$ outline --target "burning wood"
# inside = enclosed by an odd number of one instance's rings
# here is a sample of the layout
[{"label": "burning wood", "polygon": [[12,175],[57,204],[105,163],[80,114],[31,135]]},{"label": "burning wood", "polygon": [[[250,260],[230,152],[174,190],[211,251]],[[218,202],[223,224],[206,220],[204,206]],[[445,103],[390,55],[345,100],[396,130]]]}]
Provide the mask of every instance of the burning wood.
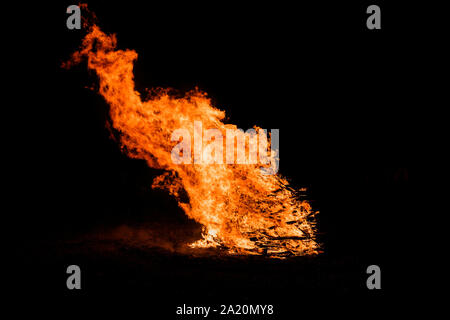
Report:
[{"label": "burning wood", "polygon": [[[135,90],[132,64],[137,57],[135,50],[116,50],[116,36],[103,33],[97,25],[92,25],[84,39],[80,50],[74,53],[71,60],[64,65],[68,67],[86,58],[88,68],[95,71],[99,79],[99,92],[110,106],[110,116],[113,128],[119,132],[122,150],[130,157],[146,160],[149,167],[166,170],[167,173],[155,179],[151,187],[165,189],[178,200],[178,204],[188,216],[204,226],[203,239],[191,244],[192,248],[205,247],[226,247],[231,253],[266,255],[272,257],[317,254],[320,247],[315,240],[315,229],[314,214],[309,203],[300,199],[296,191],[289,186],[287,180],[277,174],[267,175],[260,168],[270,169],[277,160],[277,150],[263,151],[253,143],[270,147],[271,143],[266,135],[258,134],[256,141],[248,131],[243,136],[246,154],[258,149],[258,155],[270,159],[263,163],[246,162],[237,164],[208,162],[204,163],[188,162],[174,163],[173,151],[178,141],[172,141],[174,131],[183,128],[192,137],[199,139],[207,146],[203,132],[196,129],[194,122],[225,136],[228,130],[238,130],[234,124],[224,124],[225,112],[214,107],[206,94],[196,90],[188,93],[183,97],[175,97],[166,90],[155,91],[149,99],[142,99],[140,93]],[[260,133],[263,129],[255,127],[255,132]],[[214,155],[203,152],[203,156],[210,157]],[[232,155],[234,160],[238,141]]]}]

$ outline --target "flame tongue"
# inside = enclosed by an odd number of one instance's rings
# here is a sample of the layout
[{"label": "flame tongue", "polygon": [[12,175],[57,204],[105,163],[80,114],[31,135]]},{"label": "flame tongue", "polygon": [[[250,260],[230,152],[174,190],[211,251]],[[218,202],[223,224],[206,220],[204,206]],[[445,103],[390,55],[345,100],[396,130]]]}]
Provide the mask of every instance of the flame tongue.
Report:
[{"label": "flame tongue", "polygon": [[[261,254],[276,256],[316,254],[319,248],[315,240],[314,212],[306,201],[300,201],[285,179],[278,175],[265,175],[261,173],[260,165],[200,164],[174,164],[171,158],[171,152],[176,142],[171,141],[171,133],[178,128],[187,128],[194,137],[194,121],[201,121],[204,128],[214,128],[220,130],[225,137],[226,129],[236,129],[235,125],[222,123],[226,113],[214,107],[204,93],[197,91],[190,92],[181,98],[176,98],[163,91],[144,101],[134,87],[133,64],[138,54],[132,50],[116,50],[116,37],[107,35],[94,24],[84,39],[81,49],[73,54],[72,60],[64,65],[68,67],[86,57],[89,69],[95,70],[99,78],[99,91],[110,106],[110,115],[114,128],[120,132],[123,150],[131,157],[145,159],[150,167],[164,169],[167,173],[155,179],[152,186],[166,189],[177,198],[180,206],[188,216],[204,226],[203,239],[191,244],[192,247],[223,247],[234,253]],[[180,201],[180,195],[184,191],[187,195],[189,202]]]}]

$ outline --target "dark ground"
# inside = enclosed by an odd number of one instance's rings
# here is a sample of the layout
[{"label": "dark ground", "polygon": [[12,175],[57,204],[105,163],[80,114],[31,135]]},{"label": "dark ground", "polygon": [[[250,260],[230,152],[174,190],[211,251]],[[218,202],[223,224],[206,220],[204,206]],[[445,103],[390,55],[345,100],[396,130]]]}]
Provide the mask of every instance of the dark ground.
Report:
[{"label": "dark ground", "polygon": [[[319,238],[325,252],[317,257],[296,257],[280,261],[263,257],[227,256],[220,252],[184,250],[183,243],[199,238],[200,226],[188,220],[173,200],[163,192],[151,190],[151,179],[157,174],[141,161],[128,159],[110,139],[105,124],[107,105],[96,93],[84,88],[95,83],[97,78],[82,65],[68,71],[59,67],[79,45],[83,35],[82,31],[68,31],[65,26],[67,2],[43,8],[40,27],[20,29],[14,43],[27,49],[16,52],[22,70],[10,81],[29,84],[17,96],[24,100],[19,111],[31,115],[30,126],[31,132],[17,150],[27,154],[18,160],[19,174],[11,188],[23,195],[15,203],[11,231],[15,232],[12,280],[20,301],[29,296],[42,307],[76,305],[75,309],[87,311],[89,307],[113,309],[131,301],[134,310],[148,309],[141,317],[162,319],[174,316],[175,306],[184,304],[275,304],[277,317],[295,319],[327,313],[375,318],[395,306],[401,314],[400,296],[416,297],[411,281],[416,266],[411,264],[423,240],[420,236],[421,221],[412,215],[413,205],[410,196],[414,174],[410,151],[420,135],[416,106],[433,105],[432,88],[426,87],[433,67],[423,62],[432,40],[424,29],[406,23],[406,16],[419,14],[410,7],[381,2],[384,29],[372,33],[365,29],[365,3],[357,5],[331,3],[303,4],[297,8],[287,4],[259,4],[186,5],[128,2],[119,5],[112,2],[89,3],[104,31],[118,33],[119,47],[135,49],[140,54],[134,70],[138,89],[157,86],[188,90],[196,86],[207,92],[218,106],[226,110],[231,121],[246,129],[254,125],[280,129],[280,171],[297,187],[306,187],[314,208],[321,212],[318,218]],[[367,265],[378,264],[382,271],[382,291],[369,291],[365,286]],[[77,292],[66,290],[66,269],[72,263],[82,268],[82,290]],[[301,137],[295,134],[298,128],[302,129]]]}]

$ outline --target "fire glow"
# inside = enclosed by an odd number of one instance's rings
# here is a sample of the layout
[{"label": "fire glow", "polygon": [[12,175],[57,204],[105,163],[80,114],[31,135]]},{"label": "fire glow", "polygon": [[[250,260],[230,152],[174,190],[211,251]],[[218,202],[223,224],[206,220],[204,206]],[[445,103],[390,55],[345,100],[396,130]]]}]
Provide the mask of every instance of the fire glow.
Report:
[{"label": "fire glow", "polygon": [[[283,257],[295,255],[310,255],[319,253],[319,246],[316,241],[315,213],[307,201],[300,200],[296,191],[290,187],[286,179],[278,174],[265,174],[261,167],[269,169],[274,173],[278,170],[277,152],[273,149],[269,151],[271,144],[266,134],[258,134],[259,145],[267,146],[264,153],[259,148],[259,156],[267,159],[262,164],[243,160],[240,164],[236,148],[232,151],[233,158],[238,157],[237,163],[173,162],[173,150],[179,141],[173,138],[173,133],[180,128],[185,128],[191,138],[199,134],[195,129],[194,122],[199,122],[206,128],[212,129],[226,137],[227,130],[238,130],[234,124],[224,124],[225,112],[213,107],[207,95],[197,90],[186,93],[182,98],[171,95],[168,90],[155,91],[148,99],[142,99],[140,93],[135,90],[133,67],[137,54],[134,50],[118,50],[116,36],[103,33],[97,25],[91,25],[81,47],[63,67],[69,67],[86,58],[88,68],[95,71],[99,79],[99,92],[109,105],[109,112],[113,127],[119,132],[122,150],[131,158],[144,159],[149,167],[165,170],[164,174],[154,179],[152,187],[165,189],[177,199],[179,205],[188,216],[203,226],[203,238],[189,245],[194,248],[225,247],[229,253],[266,255],[270,257]],[[244,132],[243,137],[247,155],[255,148],[252,132]],[[255,127],[253,132],[262,132],[261,128]],[[181,195],[187,195],[188,202]],[[203,143],[205,138],[200,130]]]}]

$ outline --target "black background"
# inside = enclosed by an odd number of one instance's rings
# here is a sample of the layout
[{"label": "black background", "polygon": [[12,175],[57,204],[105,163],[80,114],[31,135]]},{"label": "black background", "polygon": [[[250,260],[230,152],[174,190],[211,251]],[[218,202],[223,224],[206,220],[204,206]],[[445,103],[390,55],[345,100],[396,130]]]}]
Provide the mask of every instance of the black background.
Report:
[{"label": "black background", "polygon": [[[160,319],[174,317],[176,305],[234,303],[275,304],[278,317],[320,312],[331,309],[349,315],[356,305],[381,313],[398,302],[396,296],[415,293],[409,290],[412,257],[420,243],[409,197],[412,187],[411,152],[420,130],[415,111],[417,106],[431,104],[429,83],[431,36],[418,17],[430,15],[429,8],[376,1],[382,11],[382,30],[367,30],[365,10],[370,3],[311,2],[295,4],[288,2],[225,2],[165,3],[129,1],[123,2],[88,2],[104,32],[117,33],[119,49],[135,49],[139,55],[134,71],[137,89],[168,86],[184,92],[197,87],[209,94],[216,106],[226,111],[229,121],[245,129],[254,126],[280,129],[280,171],[295,187],[308,187],[308,197],[320,214],[318,218],[319,238],[325,252],[317,258],[302,257],[284,261],[266,259],[190,257],[158,249],[148,250],[117,247],[117,253],[100,255],[88,245],[77,243],[75,248],[66,242],[82,234],[97,233],[114,226],[156,224],[168,229],[189,229],[194,236],[200,227],[188,220],[170,197],[149,187],[156,173],[139,160],[132,160],[123,155],[105,127],[108,107],[99,95],[84,87],[96,84],[96,76],[82,65],[69,70],[59,68],[80,45],[84,30],[67,30],[65,10],[70,3],[36,5],[14,13],[20,15],[27,11],[26,25],[10,24],[18,34],[12,38],[13,56],[20,61],[11,81],[20,85],[15,93],[19,112],[29,116],[17,130],[25,136],[17,147],[19,169],[11,187],[21,194],[14,208],[15,289],[18,294],[29,294],[36,300],[75,302],[78,307],[101,305],[102,300],[112,309],[111,301],[128,301],[130,297],[149,313],[159,313]],[[77,292],[67,290],[65,268],[72,263],[82,267],[83,289]],[[366,269],[369,264],[378,264],[382,271],[382,291],[370,291],[365,287]]]}]

